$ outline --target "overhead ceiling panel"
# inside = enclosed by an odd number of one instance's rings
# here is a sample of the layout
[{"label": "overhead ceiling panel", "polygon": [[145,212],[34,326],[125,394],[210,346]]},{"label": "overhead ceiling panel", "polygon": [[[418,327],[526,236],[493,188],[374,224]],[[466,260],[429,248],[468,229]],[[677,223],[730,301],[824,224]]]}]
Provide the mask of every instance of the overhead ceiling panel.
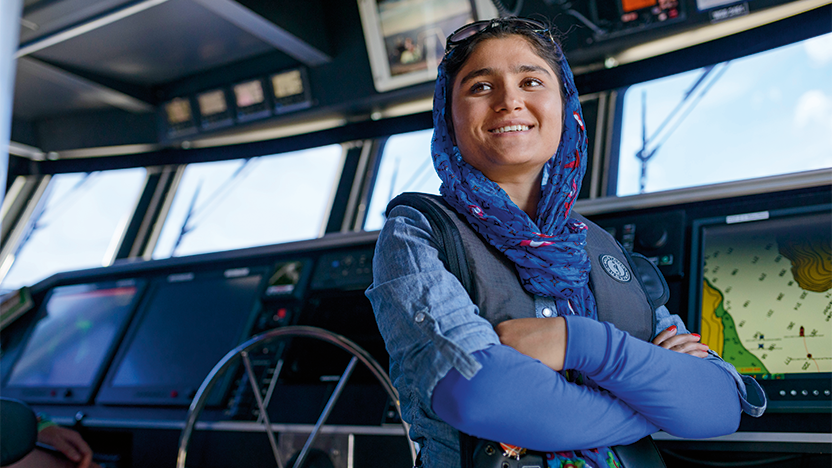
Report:
[{"label": "overhead ceiling panel", "polygon": [[24,57],[18,60],[15,84],[14,103],[14,117],[28,120],[82,110],[92,110],[118,108],[133,112],[149,112],[154,110],[153,106],[113,90],[83,79],[33,59]]},{"label": "overhead ceiling panel", "polygon": [[25,0],[19,38],[20,44],[25,44],[77,24],[87,22],[90,18],[94,18],[132,2],[132,0]]},{"label": "overhead ceiling panel", "polygon": [[34,52],[33,57],[58,65],[80,70],[133,84],[147,86],[169,82],[190,75],[274,50],[272,46],[191,0],[170,0],[111,23]]}]

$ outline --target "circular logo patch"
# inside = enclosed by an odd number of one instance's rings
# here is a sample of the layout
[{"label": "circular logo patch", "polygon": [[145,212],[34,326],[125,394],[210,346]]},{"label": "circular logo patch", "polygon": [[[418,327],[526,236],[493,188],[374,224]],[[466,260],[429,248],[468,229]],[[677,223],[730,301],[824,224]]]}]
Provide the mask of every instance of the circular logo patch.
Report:
[{"label": "circular logo patch", "polygon": [[625,283],[630,281],[632,277],[630,272],[624,264],[616,258],[610,255],[605,254],[605,255],[600,256],[600,262],[606,273],[619,282]]}]

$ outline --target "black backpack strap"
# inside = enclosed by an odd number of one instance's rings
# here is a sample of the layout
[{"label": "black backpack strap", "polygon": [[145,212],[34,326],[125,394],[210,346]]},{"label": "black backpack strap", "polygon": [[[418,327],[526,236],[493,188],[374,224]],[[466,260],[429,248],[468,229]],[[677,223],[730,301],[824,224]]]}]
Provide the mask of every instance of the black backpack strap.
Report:
[{"label": "black backpack strap", "polygon": [[637,272],[642,282],[642,286],[651,302],[653,306],[654,310],[668,302],[670,293],[668,285],[663,275],[656,264],[643,255],[635,252],[629,253],[631,264]]},{"label": "black backpack strap", "polygon": [[666,465],[657,446],[651,436],[649,435],[631,444],[610,447],[612,448],[624,468],[636,467],[641,468],[666,468]]},{"label": "black backpack strap", "polygon": [[464,245],[452,219],[448,215],[439,205],[445,203],[441,196],[415,192],[406,192],[399,195],[389,202],[386,211],[387,217],[393,208],[400,205],[409,206],[421,212],[428,220],[433,231],[440,257],[448,270],[457,278],[472,298],[476,297],[476,287],[470,270]]}]

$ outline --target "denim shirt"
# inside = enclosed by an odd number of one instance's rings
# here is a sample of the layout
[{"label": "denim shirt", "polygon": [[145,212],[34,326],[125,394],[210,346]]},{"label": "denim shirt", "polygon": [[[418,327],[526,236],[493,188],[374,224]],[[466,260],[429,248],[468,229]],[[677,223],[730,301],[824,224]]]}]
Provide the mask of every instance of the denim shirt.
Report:
[{"label": "denim shirt", "polygon": [[[365,292],[371,303],[390,358],[390,376],[398,391],[403,417],[411,426],[409,435],[420,447],[421,459],[424,465],[434,467],[459,466],[458,431],[441,420],[431,409],[431,397],[436,384],[453,368],[469,380],[482,367],[471,354],[501,342],[490,323],[478,315],[478,309],[458,280],[445,268],[435,244],[429,222],[419,211],[407,206],[398,206],[392,210],[378,238],[373,264],[374,283]],[[753,416],[762,415],[766,405],[765,395],[757,382],[750,377],[740,376],[732,366],[711,352],[708,359],[727,371],[735,381],[743,410]],[[653,336],[673,325],[678,327],[678,334],[688,333],[682,320],[661,306],[656,312],[656,328]],[[535,296],[535,313],[538,318],[554,316],[558,312],[552,298]]]}]

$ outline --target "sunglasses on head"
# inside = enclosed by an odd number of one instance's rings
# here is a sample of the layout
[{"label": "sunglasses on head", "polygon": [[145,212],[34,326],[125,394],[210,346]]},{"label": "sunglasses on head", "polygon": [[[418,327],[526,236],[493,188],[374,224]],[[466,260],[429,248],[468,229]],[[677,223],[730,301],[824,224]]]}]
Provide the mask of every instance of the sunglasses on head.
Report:
[{"label": "sunglasses on head", "polygon": [[503,25],[507,25],[519,29],[524,29],[542,35],[547,39],[554,42],[549,29],[543,23],[533,20],[515,17],[499,18],[478,21],[462,26],[447,37],[445,51],[446,55],[457,46],[486,31]]}]

